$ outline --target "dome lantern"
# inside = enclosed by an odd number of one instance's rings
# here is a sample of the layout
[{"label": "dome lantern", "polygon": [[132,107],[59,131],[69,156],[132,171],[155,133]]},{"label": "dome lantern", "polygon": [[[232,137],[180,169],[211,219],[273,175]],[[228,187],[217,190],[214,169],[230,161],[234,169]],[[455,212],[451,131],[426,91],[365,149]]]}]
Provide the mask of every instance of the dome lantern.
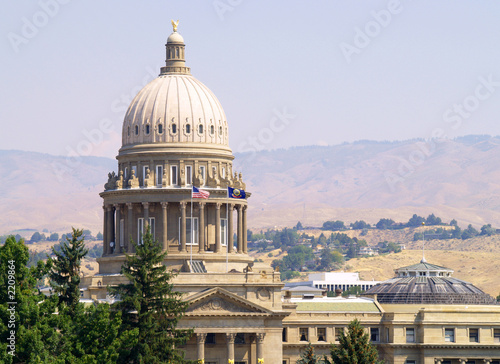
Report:
[{"label": "dome lantern", "polygon": [[166,66],[161,68],[161,74],[190,74],[190,68],[185,66],[185,46],[183,37],[177,32],[177,29],[179,21],[175,22],[172,19],[173,33],[167,38],[166,49]]}]

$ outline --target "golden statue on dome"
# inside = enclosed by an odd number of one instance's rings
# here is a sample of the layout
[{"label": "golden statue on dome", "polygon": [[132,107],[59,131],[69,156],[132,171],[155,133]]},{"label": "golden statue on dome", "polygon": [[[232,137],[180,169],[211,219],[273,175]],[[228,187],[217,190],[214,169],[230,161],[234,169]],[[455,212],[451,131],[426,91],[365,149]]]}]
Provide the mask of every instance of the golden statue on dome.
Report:
[{"label": "golden statue on dome", "polygon": [[178,19],[176,23],[174,20],[171,20],[171,23],[173,27],[173,32],[177,32],[177,28],[179,23],[179,21]]}]

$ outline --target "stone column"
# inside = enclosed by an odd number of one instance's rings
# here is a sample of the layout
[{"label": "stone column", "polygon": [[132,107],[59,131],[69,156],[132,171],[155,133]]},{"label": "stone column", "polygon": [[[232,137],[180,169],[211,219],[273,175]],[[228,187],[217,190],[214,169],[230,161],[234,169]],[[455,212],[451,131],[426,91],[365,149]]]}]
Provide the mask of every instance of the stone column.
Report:
[{"label": "stone column", "polygon": [[246,215],[247,206],[242,206],[242,235],[243,251],[246,255],[247,251],[247,213]]},{"label": "stone column", "polygon": [[114,205],[116,213],[115,224],[115,248],[117,251],[121,251],[122,246],[120,245],[121,239],[120,223],[121,217],[121,208],[119,204]]},{"label": "stone column", "polygon": [[220,210],[221,204],[216,202],[215,207],[215,241],[215,253],[219,253],[221,249],[221,238],[220,225],[221,227],[220,220]]},{"label": "stone column", "polygon": [[237,206],[236,204],[237,210],[238,225],[237,228],[237,244],[239,254],[244,252],[243,248],[242,229],[243,231],[242,223],[243,219],[242,218],[242,206],[238,204]]},{"label": "stone column", "polygon": [[205,227],[204,214],[205,203],[203,202],[199,202],[199,249],[199,253],[201,253],[205,251]]},{"label": "stone column", "polygon": [[264,364],[263,345],[264,340],[265,336],[265,333],[258,333],[256,334],[257,344],[257,360],[258,364]]},{"label": "stone column", "polygon": [[108,254],[108,249],[109,243],[107,240],[107,233],[108,235],[107,226],[107,220],[108,216],[106,207],[107,206],[103,205],[103,256]]},{"label": "stone column", "polygon": [[182,201],[183,202],[180,202],[181,215],[181,219],[180,246],[180,251],[185,252],[186,250],[186,202]]},{"label": "stone column", "polygon": [[147,202],[143,202],[144,218],[144,229],[143,233],[146,233],[147,229],[147,228],[149,225],[149,203]]},{"label": "stone column", "polygon": [[226,337],[228,357],[228,362],[230,362],[234,363],[234,347],[236,334],[234,333],[226,333]]},{"label": "stone column", "polygon": [[168,237],[167,233],[168,221],[167,210],[168,206],[168,202],[161,202],[162,210],[162,223],[163,227],[162,236],[162,247],[163,251],[169,250],[168,249]]},{"label": "stone column", "polygon": [[131,238],[132,238],[134,222],[133,219],[133,204],[131,203],[127,203],[128,212],[126,228],[125,244],[124,242],[126,252],[130,252],[130,248],[129,243]]},{"label": "stone column", "polygon": [[234,251],[233,234],[233,204],[228,204],[226,207],[228,206],[228,223],[227,221],[228,227],[228,252],[231,253]]},{"label": "stone column", "polygon": [[197,339],[197,353],[199,363],[200,361],[203,362],[204,360],[204,350],[205,342],[207,334],[205,333],[198,333],[197,335],[196,333]]},{"label": "stone column", "polygon": [[110,246],[110,242],[114,241],[114,234],[113,209],[111,205],[107,205],[106,207],[107,217],[107,248],[108,254],[111,254],[113,251]]},{"label": "stone column", "polygon": [[487,358],[483,359],[484,364],[490,364],[492,360],[491,358]]}]

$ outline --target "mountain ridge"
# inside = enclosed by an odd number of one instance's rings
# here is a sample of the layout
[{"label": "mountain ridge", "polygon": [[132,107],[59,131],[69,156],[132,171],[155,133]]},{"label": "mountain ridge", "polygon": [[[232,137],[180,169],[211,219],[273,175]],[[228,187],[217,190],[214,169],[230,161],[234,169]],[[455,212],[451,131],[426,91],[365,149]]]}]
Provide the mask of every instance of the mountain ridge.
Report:
[{"label": "mountain ridge", "polygon": [[[328,220],[339,220],[350,222],[361,219],[373,223],[384,217],[405,221],[414,213],[425,216],[433,212],[447,222],[455,217],[463,227],[470,223],[478,227],[487,223],[495,224],[500,218],[500,137],[470,135],[451,140],[361,141],[330,146],[300,146],[291,148],[240,153],[235,153],[234,170],[242,171],[247,190],[251,192],[248,227],[253,229],[292,226],[300,220],[304,225],[317,226]],[[67,231],[71,225],[102,231],[102,202],[99,196],[109,172],[117,170],[116,160],[104,157],[84,157],[72,158],[40,153],[0,149],[0,211],[4,217],[0,222],[0,233],[20,228],[46,228],[56,231]]]}]

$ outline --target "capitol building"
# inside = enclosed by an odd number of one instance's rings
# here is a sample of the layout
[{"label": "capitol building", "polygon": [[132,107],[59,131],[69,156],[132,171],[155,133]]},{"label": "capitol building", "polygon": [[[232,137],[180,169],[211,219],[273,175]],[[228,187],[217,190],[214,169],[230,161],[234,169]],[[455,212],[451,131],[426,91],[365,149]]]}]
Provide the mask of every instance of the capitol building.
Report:
[{"label": "capitol building", "polygon": [[[229,133],[231,126],[218,99],[208,88],[194,77],[186,63],[186,46],[174,23],[174,31],[166,41],[166,62],[158,77],[145,86],[134,98],[124,116],[121,147],[117,156],[117,170],[109,174],[102,193],[103,205],[104,248],[97,275],[82,278],[83,299],[110,301],[106,287],[125,282],[120,272],[127,254],[134,254],[131,239],[140,243],[142,235],[149,226],[156,241],[168,252],[163,264],[179,274],[173,280],[175,290],[183,293],[189,307],[180,323],[180,328],[194,328],[194,336],[182,347],[188,359],[207,364],[294,364],[308,343],[312,343],[317,354],[328,354],[330,346],[356,317],[366,329],[385,363],[428,364],[500,364],[500,308],[496,301],[471,284],[453,278],[451,269],[433,265],[423,261],[413,266],[397,269],[395,278],[371,287],[363,297],[327,297],[324,289],[311,287],[285,289],[279,273],[267,264],[254,262],[247,249],[247,210],[252,200],[241,173],[233,169],[233,155],[229,145]],[[191,198],[193,185],[210,193],[208,198]],[[228,187],[243,193],[229,199]]]}]

